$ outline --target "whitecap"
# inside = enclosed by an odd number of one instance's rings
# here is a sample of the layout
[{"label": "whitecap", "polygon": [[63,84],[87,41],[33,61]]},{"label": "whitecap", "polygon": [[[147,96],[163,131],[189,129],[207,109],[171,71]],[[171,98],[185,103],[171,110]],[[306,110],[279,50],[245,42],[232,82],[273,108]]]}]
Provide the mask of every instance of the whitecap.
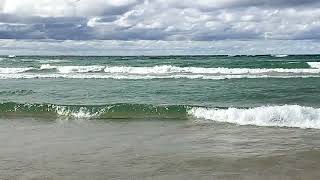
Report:
[{"label": "whitecap", "polygon": [[94,72],[98,72],[102,71],[105,67],[105,66],[94,65],[90,66],[55,66],[48,64],[42,64],[40,67],[41,70],[50,69],[57,69],[58,72],[67,74],[70,73],[83,73]]},{"label": "whitecap", "polygon": [[260,68],[225,68],[221,67],[215,68],[193,67],[180,67],[168,65],[161,65],[163,66],[143,67],[118,66],[107,66],[103,71],[107,73],[128,74],[144,74],[142,75],[151,74],[206,74],[215,74],[230,75],[253,74],[268,74],[280,73],[303,74],[316,74],[320,73],[320,69],[292,69],[276,68],[272,69]]},{"label": "whitecap", "polygon": [[54,105],[53,107],[58,115],[59,116],[72,118],[79,119],[88,119],[97,117],[105,111],[102,110],[98,112],[90,112],[87,108],[83,107],[77,110],[73,110],[65,106],[58,106]]},{"label": "whitecap", "polygon": [[226,109],[208,108],[196,107],[189,110],[188,114],[196,118],[210,120],[220,122],[224,122],[237,124],[242,125],[270,126],[285,127],[312,128],[320,128],[320,108],[307,107],[296,105],[284,105],[282,106],[265,106],[246,109],[242,108],[230,108]]},{"label": "whitecap", "polygon": [[320,69],[320,62],[307,62],[308,65],[312,68]]},{"label": "whitecap", "polygon": [[30,70],[34,68],[29,67],[31,68],[0,68],[0,74],[13,74],[25,72]]},{"label": "whitecap", "polygon": [[290,55],[282,54],[277,54],[275,55],[271,55],[271,56],[280,58],[287,57]]},{"label": "whitecap", "polygon": [[196,75],[179,74],[173,75],[150,75],[118,74],[114,74],[92,73],[67,73],[63,74],[59,73],[46,74],[42,73],[41,74],[33,73],[29,73],[7,74],[0,74],[0,79],[39,79],[37,78],[44,79],[62,78],[67,79],[127,79],[131,80],[146,79],[194,79],[217,80],[228,79],[255,78],[253,79],[260,78],[313,78],[311,77],[319,78],[320,75],[306,75],[280,76],[258,75]]}]

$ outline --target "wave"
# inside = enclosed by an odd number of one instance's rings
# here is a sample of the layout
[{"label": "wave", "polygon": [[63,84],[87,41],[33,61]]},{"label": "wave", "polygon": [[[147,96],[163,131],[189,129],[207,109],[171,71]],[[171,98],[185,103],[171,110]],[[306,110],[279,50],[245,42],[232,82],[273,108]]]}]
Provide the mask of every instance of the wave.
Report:
[{"label": "wave", "polygon": [[297,105],[285,105],[281,106],[265,106],[246,109],[240,108],[229,108],[225,109],[209,108],[201,108],[203,107],[193,108],[187,112],[197,118],[215,121],[220,122],[224,122],[242,125],[270,126],[281,127],[288,127],[309,128],[313,128],[320,129],[320,109],[311,107],[305,107]]},{"label": "wave", "polygon": [[282,127],[313,128],[320,129],[320,108],[306,107],[297,105],[265,106],[249,108],[219,107],[215,108],[209,107],[198,107],[187,105],[161,105],[139,104],[128,104],[124,103],[120,104],[98,105],[66,105],[44,104],[32,104],[28,103],[24,104],[10,102],[6,103],[0,103],[0,117],[6,116],[41,117],[48,117],[70,119],[143,119],[147,120],[166,119],[185,120],[189,119],[206,122],[211,121],[226,123],[231,123],[241,125],[267,126]]},{"label": "wave", "polygon": [[106,67],[103,71],[107,73],[130,74],[143,74],[141,75],[151,74],[201,74],[234,75],[253,74],[257,75],[262,74],[288,73],[295,74],[320,74],[320,69],[292,69],[276,68],[272,69],[260,68],[220,68],[222,67],[216,68],[191,67],[180,67],[168,65],[161,65],[163,66],[145,67],[134,67],[120,66]]},{"label": "wave", "polygon": [[156,66],[150,67],[143,67],[121,66],[104,66],[100,65],[84,66],[55,66],[48,64],[42,64],[38,69],[30,67],[24,68],[0,68],[0,73],[5,74],[11,74],[27,72],[31,70],[40,70],[49,70],[56,69],[58,73],[64,74],[75,73],[92,73],[97,72],[102,73],[115,74],[150,75],[159,75],[182,74],[193,74],[206,75],[210,74],[219,75],[243,75],[248,74],[257,75],[266,74],[264,75],[273,74],[320,74],[320,62],[307,62],[311,68],[299,69],[293,69],[275,68],[271,69],[263,68],[225,68],[221,67],[215,68],[193,67],[182,67],[167,65]]},{"label": "wave", "polygon": [[320,69],[320,62],[307,62],[308,65],[312,68]]},{"label": "wave", "polygon": [[58,63],[71,62],[69,60],[57,59],[43,59],[39,60],[35,60],[38,61],[38,62],[43,64],[48,63]]},{"label": "wave", "polygon": [[115,79],[120,80],[124,79],[131,80],[139,80],[162,79],[194,79],[213,80],[236,79],[240,79],[245,78],[249,79],[268,78],[320,78],[320,74],[318,75],[302,75],[304,74],[298,75],[249,75],[207,75],[178,75],[180,74],[174,75],[140,75],[108,74],[99,74],[95,73],[87,74],[40,74],[42,73],[37,74],[33,73],[25,74],[0,74],[0,79]]},{"label": "wave", "polygon": [[40,70],[45,70],[56,69],[58,72],[66,74],[71,73],[80,73],[97,72],[101,72],[106,67],[104,66],[95,65],[91,66],[53,66],[49,64],[44,64],[40,66]]},{"label": "wave", "polygon": [[216,68],[194,67],[182,67],[167,65],[156,66],[150,67],[143,67],[121,66],[104,66],[100,65],[82,66],[55,66],[48,64],[42,64],[38,69],[30,67],[24,68],[0,68],[0,73],[10,73],[12,74],[26,72],[32,70],[50,70],[55,69],[59,73],[63,74],[76,73],[89,73],[95,72],[113,74],[119,74],[146,75],[161,75],[180,74],[184,75],[188,74],[209,75],[207,74],[222,75],[243,75],[248,74],[257,75],[266,74],[264,75],[273,74],[320,74],[320,62],[307,62],[313,68],[297,69],[273,68],[274,69],[260,68],[226,68],[220,67]]},{"label": "wave", "polygon": [[66,105],[44,104],[34,104],[28,103],[22,104],[11,102],[6,103],[0,103],[0,116],[18,116],[20,115],[24,117],[28,116],[37,117],[39,116],[67,118],[78,119],[133,119],[146,118],[177,119],[186,118],[187,114],[187,107],[182,105],[163,105],[157,106],[146,104],[121,104],[99,105]]},{"label": "wave", "polygon": [[33,67],[21,68],[0,68],[0,79],[19,79],[42,78],[59,78],[82,79],[167,79],[172,78],[179,79],[177,78],[198,79],[222,79],[245,78],[291,78],[320,77],[320,62],[308,62],[309,65],[314,68],[304,69],[293,69],[275,68],[271,69],[261,68],[216,68],[194,67],[182,67],[166,65],[147,67],[117,66],[105,66],[101,65],[81,66],[56,66],[48,64],[43,64],[37,68]]},{"label": "wave", "polygon": [[271,55],[271,56],[279,58],[288,57],[290,55],[282,54],[277,54],[275,55]]},{"label": "wave", "polygon": [[13,74],[25,72],[32,70],[34,68],[29,67],[27,68],[0,68],[0,74]]},{"label": "wave", "polygon": [[30,90],[2,90],[4,91],[0,91],[0,95],[10,96],[15,95],[19,96],[20,95],[26,95],[35,93],[34,91]]}]

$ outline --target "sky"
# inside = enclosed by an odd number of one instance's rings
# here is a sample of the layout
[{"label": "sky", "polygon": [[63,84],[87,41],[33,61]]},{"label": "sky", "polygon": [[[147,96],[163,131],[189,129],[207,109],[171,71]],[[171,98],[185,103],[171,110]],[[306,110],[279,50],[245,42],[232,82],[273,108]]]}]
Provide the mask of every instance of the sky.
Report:
[{"label": "sky", "polygon": [[314,0],[172,0],[0,0],[0,54],[51,55],[162,55],[189,54],[319,54],[320,44],[320,0]]}]

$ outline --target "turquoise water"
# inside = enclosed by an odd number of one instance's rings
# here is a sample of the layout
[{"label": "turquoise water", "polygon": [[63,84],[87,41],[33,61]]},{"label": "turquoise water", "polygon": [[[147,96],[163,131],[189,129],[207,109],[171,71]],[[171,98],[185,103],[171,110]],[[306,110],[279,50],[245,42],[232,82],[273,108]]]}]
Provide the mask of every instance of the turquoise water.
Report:
[{"label": "turquoise water", "polygon": [[320,91],[320,56],[314,55],[302,56],[266,55],[264,56],[174,56],[100,57],[34,56],[9,58],[4,56],[0,58],[0,179],[164,179],[319,179],[319,168]]},{"label": "turquoise water", "polygon": [[[12,116],[16,115],[33,116],[43,115],[83,119],[133,118],[148,119],[152,118],[161,119],[184,119],[188,117],[241,124],[249,124],[267,126],[281,126],[309,128],[320,128],[320,117],[319,113],[320,99],[318,95],[320,91],[320,55],[297,55],[293,56],[279,55],[274,56],[265,55],[263,56],[159,56],[109,57],[30,56],[22,57],[1,57],[0,64],[0,115],[5,116]],[[299,117],[292,118],[292,113]]]}]

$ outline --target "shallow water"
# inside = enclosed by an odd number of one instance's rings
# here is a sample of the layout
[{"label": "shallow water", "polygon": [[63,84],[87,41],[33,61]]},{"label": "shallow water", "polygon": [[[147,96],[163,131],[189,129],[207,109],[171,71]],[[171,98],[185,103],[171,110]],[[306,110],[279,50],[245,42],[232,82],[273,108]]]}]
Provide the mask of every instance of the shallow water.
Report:
[{"label": "shallow water", "polygon": [[285,128],[275,128],[251,126],[239,126],[231,124],[195,122],[191,120],[183,121],[143,121],[139,120],[77,121],[59,121],[53,120],[47,121],[32,119],[21,119],[17,120],[3,119],[0,123],[0,139],[1,144],[0,153],[0,173],[2,179],[316,179],[320,177],[318,169],[320,162],[320,131],[311,129]]}]

